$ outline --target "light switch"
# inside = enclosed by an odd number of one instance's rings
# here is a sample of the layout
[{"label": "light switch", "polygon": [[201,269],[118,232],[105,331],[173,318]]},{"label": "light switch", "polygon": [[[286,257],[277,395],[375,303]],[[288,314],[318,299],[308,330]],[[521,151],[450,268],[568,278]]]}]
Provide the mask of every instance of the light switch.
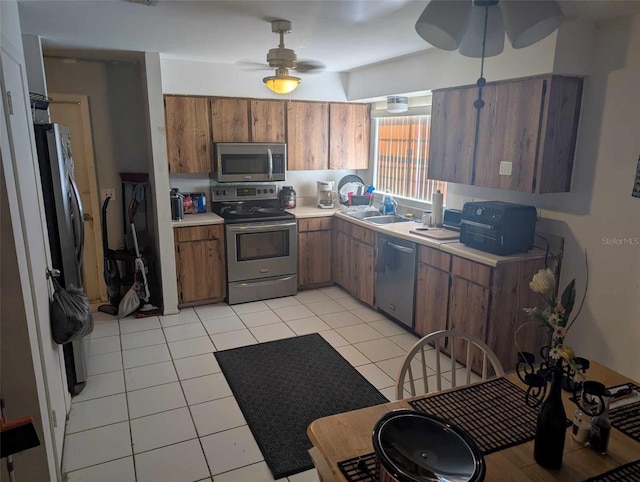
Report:
[{"label": "light switch", "polygon": [[510,176],[512,173],[512,162],[505,161],[501,161],[500,163],[499,172],[500,175],[505,175]]}]

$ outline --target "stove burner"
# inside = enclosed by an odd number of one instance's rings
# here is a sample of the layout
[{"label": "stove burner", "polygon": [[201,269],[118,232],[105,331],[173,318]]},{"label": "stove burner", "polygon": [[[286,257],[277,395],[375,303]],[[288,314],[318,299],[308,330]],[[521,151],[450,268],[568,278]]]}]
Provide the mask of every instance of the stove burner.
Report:
[{"label": "stove burner", "polygon": [[284,213],[285,211],[279,208],[258,208],[257,211],[261,213],[278,214]]}]

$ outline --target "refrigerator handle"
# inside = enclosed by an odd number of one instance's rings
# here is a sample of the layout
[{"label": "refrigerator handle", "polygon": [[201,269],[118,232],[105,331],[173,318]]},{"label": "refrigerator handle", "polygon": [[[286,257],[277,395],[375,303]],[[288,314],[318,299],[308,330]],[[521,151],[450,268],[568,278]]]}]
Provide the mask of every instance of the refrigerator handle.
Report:
[{"label": "refrigerator handle", "polygon": [[79,275],[79,279],[82,280],[82,266],[85,237],[84,216],[82,203],[76,183],[72,176],[70,174],[69,178],[76,204],[77,210],[76,227],[78,228],[79,238],[78,243],[76,246],[76,254],[78,265]]}]

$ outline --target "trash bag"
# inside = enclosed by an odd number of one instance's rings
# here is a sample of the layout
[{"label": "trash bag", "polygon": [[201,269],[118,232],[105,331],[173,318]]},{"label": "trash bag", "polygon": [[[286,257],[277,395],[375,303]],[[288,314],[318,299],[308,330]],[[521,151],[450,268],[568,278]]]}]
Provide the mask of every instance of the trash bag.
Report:
[{"label": "trash bag", "polygon": [[57,280],[53,279],[55,291],[50,306],[50,317],[52,336],[55,342],[62,345],[79,339],[87,335],[93,331],[94,322],[90,310],[89,301],[83,290],[77,288],[72,285],[67,289],[61,287]]},{"label": "trash bag", "polygon": [[120,302],[118,309],[118,318],[122,318],[138,310],[140,306],[141,301],[138,292],[140,288],[139,283],[135,282],[125,295]]}]

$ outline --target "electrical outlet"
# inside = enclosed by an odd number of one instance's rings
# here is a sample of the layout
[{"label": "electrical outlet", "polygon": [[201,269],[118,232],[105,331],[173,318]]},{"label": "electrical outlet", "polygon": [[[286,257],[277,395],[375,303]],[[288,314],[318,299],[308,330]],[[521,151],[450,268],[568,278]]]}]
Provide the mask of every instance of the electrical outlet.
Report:
[{"label": "electrical outlet", "polygon": [[100,190],[101,194],[101,201],[104,202],[104,201],[107,197],[111,197],[110,202],[114,202],[116,200],[115,189],[116,188],[104,188]]},{"label": "electrical outlet", "polygon": [[501,161],[500,163],[499,170],[499,175],[504,175],[508,176],[512,175],[512,162],[505,161]]}]

